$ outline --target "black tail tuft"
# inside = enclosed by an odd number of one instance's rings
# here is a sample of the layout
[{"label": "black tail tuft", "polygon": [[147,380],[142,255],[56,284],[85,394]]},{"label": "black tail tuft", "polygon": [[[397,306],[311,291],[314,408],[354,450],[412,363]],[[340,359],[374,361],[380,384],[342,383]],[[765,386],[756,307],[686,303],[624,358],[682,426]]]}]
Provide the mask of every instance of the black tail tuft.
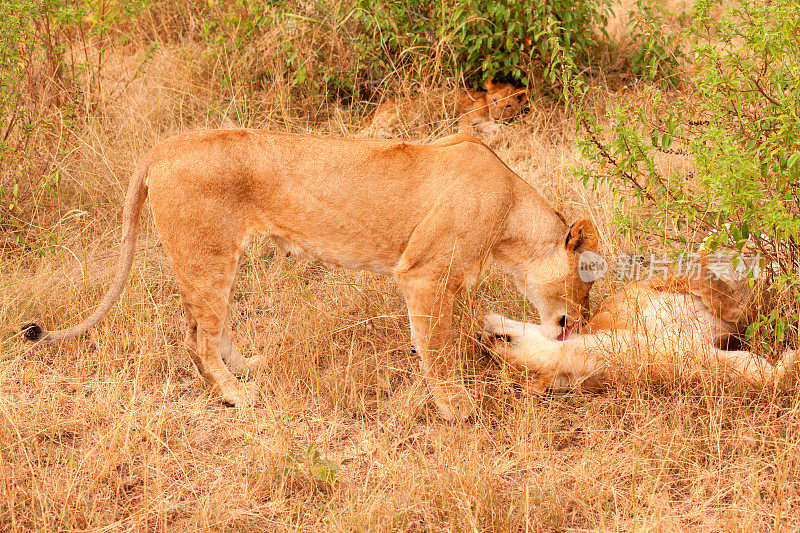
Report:
[{"label": "black tail tuft", "polygon": [[33,342],[41,340],[43,338],[45,331],[41,327],[34,323],[30,323],[25,325],[21,327],[21,332],[24,338],[29,341]]}]

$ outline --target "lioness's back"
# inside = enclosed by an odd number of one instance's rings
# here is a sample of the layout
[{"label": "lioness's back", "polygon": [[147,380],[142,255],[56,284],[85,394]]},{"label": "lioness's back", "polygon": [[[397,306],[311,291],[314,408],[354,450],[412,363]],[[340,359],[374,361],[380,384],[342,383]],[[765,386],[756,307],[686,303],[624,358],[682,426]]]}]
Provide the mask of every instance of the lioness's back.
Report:
[{"label": "lioness's back", "polygon": [[[387,140],[361,140],[249,130],[218,130],[184,134],[165,140],[152,151],[148,181],[150,201],[157,225],[168,229],[169,220],[192,217],[205,220],[222,217],[244,243],[249,235],[261,232],[298,245],[313,255],[326,259],[335,255],[375,258],[368,268],[384,272],[392,268],[420,223],[433,213],[442,213],[462,239],[486,240],[485,232],[496,231],[505,223],[517,177],[487,147],[465,135],[428,145]],[[217,205],[226,205],[224,213],[219,212]]]},{"label": "lioness's back", "polygon": [[484,189],[498,180],[503,181],[518,179],[490,149],[469,135],[455,134],[430,144],[425,144],[383,139],[352,139],[337,137],[275,132],[264,130],[238,129],[234,130],[211,130],[185,133],[168,138],[154,147],[150,155],[152,166],[167,165],[171,175],[179,166],[184,171],[189,171],[195,180],[203,175],[210,179],[218,179],[217,172],[269,175],[273,178],[308,176],[326,172],[328,180],[346,179],[359,174],[364,176],[351,185],[362,187],[384,181],[392,187],[400,186],[413,196],[413,191],[424,181],[442,190],[450,187],[457,181],[464,179],[472,183],[479,177]]}]

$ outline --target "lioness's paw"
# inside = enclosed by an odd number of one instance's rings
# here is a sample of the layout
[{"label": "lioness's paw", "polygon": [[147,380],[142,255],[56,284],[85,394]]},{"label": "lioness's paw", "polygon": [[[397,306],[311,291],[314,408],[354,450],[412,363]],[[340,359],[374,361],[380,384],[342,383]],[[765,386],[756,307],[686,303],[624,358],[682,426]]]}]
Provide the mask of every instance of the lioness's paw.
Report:
[{"label": "lioness's paw", "polygon": [[441,416],[445,419],[449,421],[461,422],[466,420],[473,414],[475,410],[473,402],[468,392],[462,387],[446,386],[447,391],[443,388],[436,388],[433,393],[434,402]]},{"label": "lioness's paw", "polygon": [[249,385],[239,384],[237,390],[223,395],[222,400],[223,405],[230,407],[241,407],[254,405],[258,399],[258,389],[253,385]]}]

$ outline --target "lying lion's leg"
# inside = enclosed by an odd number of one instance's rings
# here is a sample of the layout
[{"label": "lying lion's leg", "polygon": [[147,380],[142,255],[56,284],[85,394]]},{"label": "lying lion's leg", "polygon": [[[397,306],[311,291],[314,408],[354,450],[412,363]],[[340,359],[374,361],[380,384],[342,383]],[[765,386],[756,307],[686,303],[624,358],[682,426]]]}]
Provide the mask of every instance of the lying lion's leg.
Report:
[{"label": "lying lion's leg", "polygon": [[564,341],[552,340],[541,333],[539,325],[514,321],[498,315],[488,315],[485,320],[482,335],[482,341],[492,353],[512,366],[526,371],[538,390],[568,390],[579,388],[594,390],[604,388],[609,378],[609,368],[602,357],[597,357],[607,348],[598,337],[587,335],[580,336]]},{"label": "lying lion's leg", "polygon": [[542,326],[539,324],[535,324],[517,321],[510,319],[498,314],[487,314],[484,319],[484,332],[493,335],[505,335],[516,338],[520,342],[525,335],[542,335]]},{"label": "lying lion's leg", "polygon": [[707,358],[710,363],[710,370],[719,377],[725,379],[740,380],[750,385],[764,385],[772,383],[777,376],[775,367],[767,360],[748,351],[724,351],[711,346]]},{"label": "lying lion's leg", "polygon": [[693,381],[700,381],[708,379],[742,383],[752,386],[762,386],[772,384],[781,377],[781,372],[767,360],[748,351],[729,351],[721,350],[709,343],[701,343],[689,338],[672,335],[657,335],[649,336],[633,335],[640,340],[635,345],[634,361],[646,360],[652,370],[650,377],[653,381],[667,382],[683,375]]},{"label": "lying lion's leg", "polygon": [[444,294],[437,290],[437,283],[399,278],[398,282],[407,302],[411,324],[412,337],[416,350],[421,356],[422,370],[427,379],[432,392],[434,402],[444,418],[451,420],[463,420],[470,416],[474,410],[473,404],[462,382],[452,335],[452,320],[454,297],[453,291],[445,289]]},{"label": "lying lion's leg", "polygon": [[726,377],[731,377],[742,380],[751,385],[761,386],[774,384],[785,378],[787,374],[796,373],[800,368],[800,353],[796,350],[786,350],[778,361],[773,365],[765,359],[748,351],[724,351],[715,349],[714,353],[716,365],[715,369]]}]

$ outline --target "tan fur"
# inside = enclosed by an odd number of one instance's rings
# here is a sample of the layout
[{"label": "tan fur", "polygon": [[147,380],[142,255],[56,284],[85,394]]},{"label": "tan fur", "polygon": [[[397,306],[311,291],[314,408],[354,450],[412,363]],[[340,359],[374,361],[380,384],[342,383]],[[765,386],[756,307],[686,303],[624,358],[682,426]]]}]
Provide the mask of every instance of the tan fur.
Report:
[{"label": "tan fur", "polygon": [[339,266],[370,270],[393,276],[406,299],[415,346],[421,355],[436,404],[446,418],[464,418],[473,410],[455,365],[451,323],[454,298],[461,289],[473,283],[490,262],[497,262],[510,271],[519,288],[534,302],[545,322],[544,333],[554,337],[580,316],[591,285],[579,279],[576,258],[583,250],[596,248],[596,230],[588,220],[569,226],[531,187],[507,168],[491,150],[470,136],[456,135],[428,145],[379,140],[358,140],[246,130],[196,132],[175,136],[154,147],[134,175],[125,202],[121,264],[114,286],[90,319],[71,329],[53,332],[25,331],[27,339],[51,342],[79,334],[98,322],[118,298],[130,273],[139,211],[147,195],[164,250],[174,269],[187,320],[186,346],[202,376],[220,391],[225,402],[236,406],[246,401],[246,392],[231,372],[248,364],[232,343],[227,324],[228,306],[241,256],[254,234],[268,234],[278,246]]},{"label": "tan fur", "polygon": [[561,343],[542,336],[539,325],[516,322],[497,315],[487,315],[482,339],[494,353],[509,363],[530,373],[540,389],[602,388],[609,382],[622,379],[641,378],[664,383],[682,375],[690,379],[709,377],[726,380],[738,380],[750,385],[766,385],[780,379],[797,364],[797,353],[790,349],[775,366],[748,351],[726,351],[717,348],[729,336],[742,334],[751,321],[749,287],[746,281],[728,283],[718,279],[702,277],[695,279],[681,278],[630,283],[619,292],[607,298],[581,334],[571,336]]},{"label": "tan fur", "polygon": [[397,136],[403,124],[412,124],[419,121],[424,117],[433,117],[437,121],[441,115],[442,120],[456,120],[459,133],[472,134],[476,132],[496,132],[499,123],[514,117],[528,98],[525,90],[506,83],[497,83],[487,80],[484,91],[440,92],[426,98],[409,98],[388,100],[379,105],[377,109],[364,120],[360,126],[359,137],[389,138]]}]

